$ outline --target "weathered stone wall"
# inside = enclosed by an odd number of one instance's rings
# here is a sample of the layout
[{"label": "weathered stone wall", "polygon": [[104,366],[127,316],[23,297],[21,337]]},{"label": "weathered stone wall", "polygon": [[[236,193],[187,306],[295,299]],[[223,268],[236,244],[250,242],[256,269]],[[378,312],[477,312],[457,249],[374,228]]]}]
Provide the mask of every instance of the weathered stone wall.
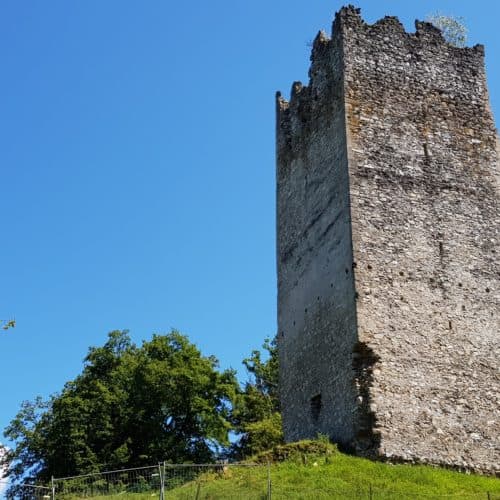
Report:
[{"label": "weathered stone wall", "polygon": [[[350,441],[359,453],[450,465],[485,471],[497,470],[500,459],[499,347],[498,234],[499,220],[497,139],[487,95],[482,46],[459,49],[445,43],[438,30],[425,23],[417,23],[417,33],[408,34],[396,18],[386,18],[371,26],[363,22],[355,8],[343,8],[336,16],[332,41],[321,35],[314,44],[309,87],[297,86],[289,104],[279,98],[278,145],[278,313],[283,413],[287,440],[325,433],[342,442]],[[317,412],[313,398],[321,393],[322,408]]]},{"label": "weathered stone wall", "polygon": [[339,36],[330,41],[319,34],[314,43],[310,86],[304,87],[298,82],[293,84],[290,104],[278,96],[277,182],[278,270],[278,335],[281,372],[280,388],[285,434],[289,440],[315,436],[320,432],[331,435],[335,440],[348,441],[354,437],[352,414],[355,407],[355,392],[352,384],[351,365],[352,346],[355,342],[356,324],[352,262],[344,98],[343,93],[343,63]]}]

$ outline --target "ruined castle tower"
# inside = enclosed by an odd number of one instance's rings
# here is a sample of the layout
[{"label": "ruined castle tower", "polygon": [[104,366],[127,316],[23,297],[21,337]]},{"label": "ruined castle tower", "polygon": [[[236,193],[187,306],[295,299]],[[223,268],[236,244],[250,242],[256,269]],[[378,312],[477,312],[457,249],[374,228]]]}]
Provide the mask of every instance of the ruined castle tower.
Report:
[{"label": "ruined castle tower", "polygon": [[407,33],[395,17],[387,17],[370,26],[361,19],[358,8],[346,7],[336,14],[331,38],[320,32],[313,43],[309,84],[293,83],[290,102],[277,95],[278,340],[280,361],[280,388],[285,437],[289,442],[323,433],[363,455],[443,464],[484,471],[497,471],[500,463],[499,305],[499,200],[499,149],[486,86],[483,47],[457,48],[445,43],[439,30],[427,23],[416,22],[416,33]]}]

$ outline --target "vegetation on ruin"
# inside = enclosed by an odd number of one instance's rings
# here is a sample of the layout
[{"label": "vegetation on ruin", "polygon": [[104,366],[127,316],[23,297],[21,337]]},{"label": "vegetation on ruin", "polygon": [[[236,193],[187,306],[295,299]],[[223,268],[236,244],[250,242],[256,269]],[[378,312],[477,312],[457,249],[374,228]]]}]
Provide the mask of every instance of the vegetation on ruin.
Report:
[{"label": "vegetation on ruin", "polygon": [[452,45],[459,47],[465,47],[467,43],[468,31],[463,18],[437,13],[427,15],[426,20],[436,27],[440,29],[445,40]]}]

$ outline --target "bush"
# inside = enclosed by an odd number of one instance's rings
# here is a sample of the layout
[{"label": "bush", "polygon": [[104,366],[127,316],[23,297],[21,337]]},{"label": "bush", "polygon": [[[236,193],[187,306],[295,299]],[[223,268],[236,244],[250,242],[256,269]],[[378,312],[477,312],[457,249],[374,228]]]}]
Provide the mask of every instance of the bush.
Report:
[{"label": "bush", "polygon": [[338,453],[337,446],[331,443],[327,437],[320,435],[314,440],[305,440],[276,446],[272,449],[264,452],[258,453],[254,458],[255,461],[261,463],[272,462],[270,463],[288,461],[304,463],[306,461],[313,461],[319,458],[328,458]]}]

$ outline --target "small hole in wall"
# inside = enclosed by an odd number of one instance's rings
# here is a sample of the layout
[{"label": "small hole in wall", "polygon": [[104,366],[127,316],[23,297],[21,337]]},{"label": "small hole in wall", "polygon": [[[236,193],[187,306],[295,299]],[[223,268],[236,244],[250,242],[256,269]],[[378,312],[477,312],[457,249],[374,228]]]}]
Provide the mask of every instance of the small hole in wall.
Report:
[{"label": "small hole in wall", "polygon": [[452,322],[450,319],[448,322],[449,329],[451,330],[452,328]]},{"label": "small hole in wall", "polygon": [[345,270],[345,274],[348,274],[349,272],[350,271],[346,268]]},{"label": "small hole in wall", "polygon": [[439,252],[442,257],[444,251],[443,247],[443,243],[441,242],[439,242]]},{"label": "small hole in wall", "polygon": [[458,287],[462,288],[460,287],[462,287],[462,283],[458,283]]},{"label": "small hole in wall", "polygon": [[462,311],[465,311],[466,309],[465,305],[462,305]]},{"label": "small hole in wall", "polygon": [[369,264],[368,263],[367,268],[368,270],[372,270],[372,266]]},{"label": "small hole in wall", "polygon": [[293,323],[294,327],[296,325],[296,321],[294,319]]},{"label": "small hole in wall", "polygon": [[403,301],[404,301],[404,297],[402,296],[400,296],[400,300]]},{"label": "small hole in wall", "polygon": [[430,283],[434,283],[434,278],[431,278],[429,279]]},{"label": "small hole in wall", "polygon": [[330,288],[333,288],[333,283],[330,283]]},{"label": "small hole in wall", "polygon": [[359,296],[359,293],[357,292],[355,292],[355,300],[358,300]]},{"label": "small hole in wall", "polygon": [[489,290],[491,289],[487,288],[485,289],[486,293],[489,293],[491,291]]},{"label": "small hole in wall", "polygon": [[400,271],[399,274],[400,276],[404,276],[404,272],[402,271]]},{"label": "small hole in wall", "polygon": [[318,301],[320,301],[320,297],[318,295],[317,300]]},{"label": "small hole in wall", "polygon": [[305,307],[305,313],[309,312],[308,311],[307,307],[306,309]]},{"label": "small hole in wall", "polygon": [[352,265],[352,269],[355,269],[357,267],[357,263],[355,262],[353,262]]},{"label": "small hole in wall", "polygon": [[311,415],[313,419],[313,420],[317,421],[319,418],[321,411],[322,405],[322,401],[321,394],[317,394],[311,398],[310,403]]}]

